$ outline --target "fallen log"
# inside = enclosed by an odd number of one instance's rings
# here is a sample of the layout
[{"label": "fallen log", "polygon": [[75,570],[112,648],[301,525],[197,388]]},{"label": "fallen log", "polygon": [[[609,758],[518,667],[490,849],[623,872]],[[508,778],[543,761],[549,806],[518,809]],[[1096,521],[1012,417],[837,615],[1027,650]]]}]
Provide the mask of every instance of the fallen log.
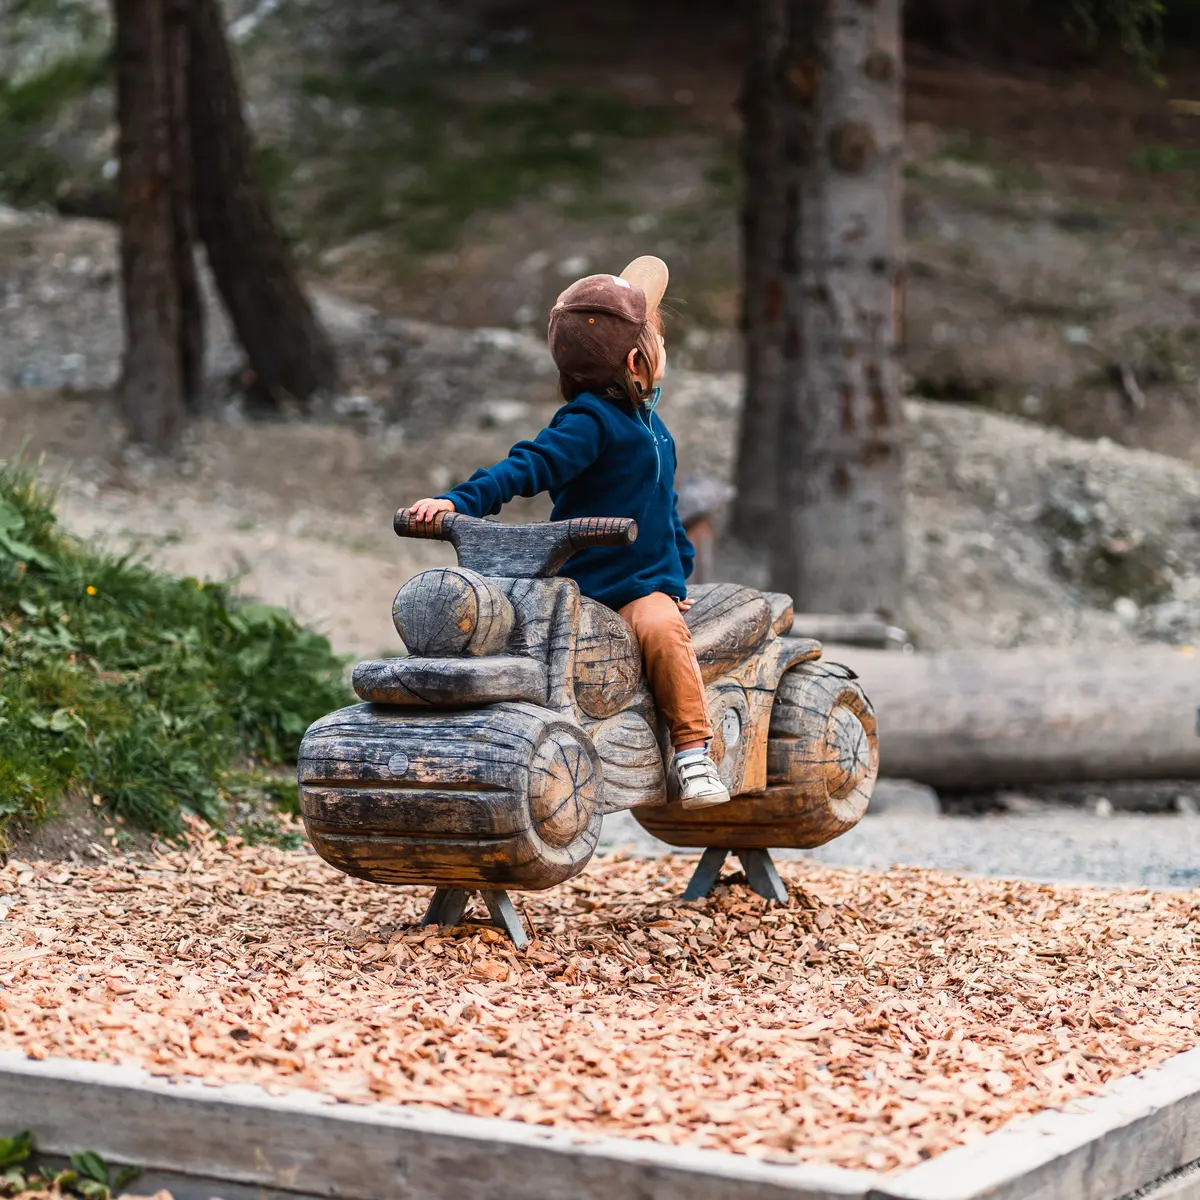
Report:
[{"label": "fallen log", "polygon": [[791,636],[811,638],[818,641],[869,648],[900,650],[908,641],[908,635],[903,629],[891,625],[874,614],[829,614],[795,613],[791,628]]},{"label": "fallen log", "polygon": [[940,788],[978,789],[1027,783],[1200,778],[1200,657],[1192,647],[1146,646],[1142,648],[1086,651],[1032,648],[907,654],[832,645],[824,647],[825,658],[845,663],[856,672],[878,715],[881,775],[918,781]]}]

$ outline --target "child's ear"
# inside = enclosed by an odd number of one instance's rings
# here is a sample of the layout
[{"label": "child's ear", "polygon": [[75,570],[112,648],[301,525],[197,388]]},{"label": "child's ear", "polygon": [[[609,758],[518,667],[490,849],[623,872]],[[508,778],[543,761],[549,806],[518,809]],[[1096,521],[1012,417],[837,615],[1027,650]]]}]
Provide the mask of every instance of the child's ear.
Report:
[{"label": "child's ear", "polygon": [[630,373],[636,375],[638,368],[639,351],[636,347],[629,352],[626,361],[627,367]]}]

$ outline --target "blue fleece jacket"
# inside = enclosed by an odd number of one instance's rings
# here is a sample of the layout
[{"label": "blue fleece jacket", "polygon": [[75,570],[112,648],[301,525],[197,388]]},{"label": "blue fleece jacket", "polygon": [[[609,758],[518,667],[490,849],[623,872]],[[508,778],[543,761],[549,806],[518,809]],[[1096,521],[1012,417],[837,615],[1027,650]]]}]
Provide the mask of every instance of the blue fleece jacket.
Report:
[{"label": "blue fleece jacket", "polygon": [[637,521],[638,535],[632,547],[590,547],[574,555],[559,573],[578,582],[581,592],[615,609],[658,590],[680,599],[686,596],[685,580],[692,572],[694,550],[679,520],[674,482],[677,461],[674,441],[652,406],[644,403],[636,409],[627,401],[584,393],[557,410],[549,425],[532,440],[517,443],[506,458],[491,468],[477,470],[469,479],[441,496],[452,501],[457,511],[478,517],[493,515],[515,496],[531,497],[548,490],[554,502],[552,521],[581,517],[631,517]]}]

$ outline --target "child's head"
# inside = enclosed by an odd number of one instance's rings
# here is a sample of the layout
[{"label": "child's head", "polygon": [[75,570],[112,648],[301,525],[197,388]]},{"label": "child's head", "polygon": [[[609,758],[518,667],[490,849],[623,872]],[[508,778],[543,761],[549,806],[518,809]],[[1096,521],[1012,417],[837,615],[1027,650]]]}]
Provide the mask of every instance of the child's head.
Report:
[{"label": "child's head", "polygon": [[594,275],[577,281],[560,295],[550,317],[547,340],[560,373],[560,390],[568,401],[585,391],[622,394],[635,404],[664,376],[666,357],[659,306],[668,282],[668,267],[659,259],[646,255],[629,264],[620,276]]}]

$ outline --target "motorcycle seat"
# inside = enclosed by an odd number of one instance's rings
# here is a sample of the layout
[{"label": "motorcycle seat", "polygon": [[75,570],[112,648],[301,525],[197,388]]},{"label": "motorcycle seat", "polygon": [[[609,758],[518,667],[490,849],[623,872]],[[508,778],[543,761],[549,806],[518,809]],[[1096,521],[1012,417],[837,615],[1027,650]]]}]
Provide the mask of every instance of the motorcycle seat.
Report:
[{"label": "motorcycle seat", "polygon": [[687,593],[695,603],[685,616],[704,681],[709,683],[752,657],[766,642],[774,629],[784,633],[791,622],[791,602],[787,596],[768,596],[757,590],[731,582],[692,586]]}]

